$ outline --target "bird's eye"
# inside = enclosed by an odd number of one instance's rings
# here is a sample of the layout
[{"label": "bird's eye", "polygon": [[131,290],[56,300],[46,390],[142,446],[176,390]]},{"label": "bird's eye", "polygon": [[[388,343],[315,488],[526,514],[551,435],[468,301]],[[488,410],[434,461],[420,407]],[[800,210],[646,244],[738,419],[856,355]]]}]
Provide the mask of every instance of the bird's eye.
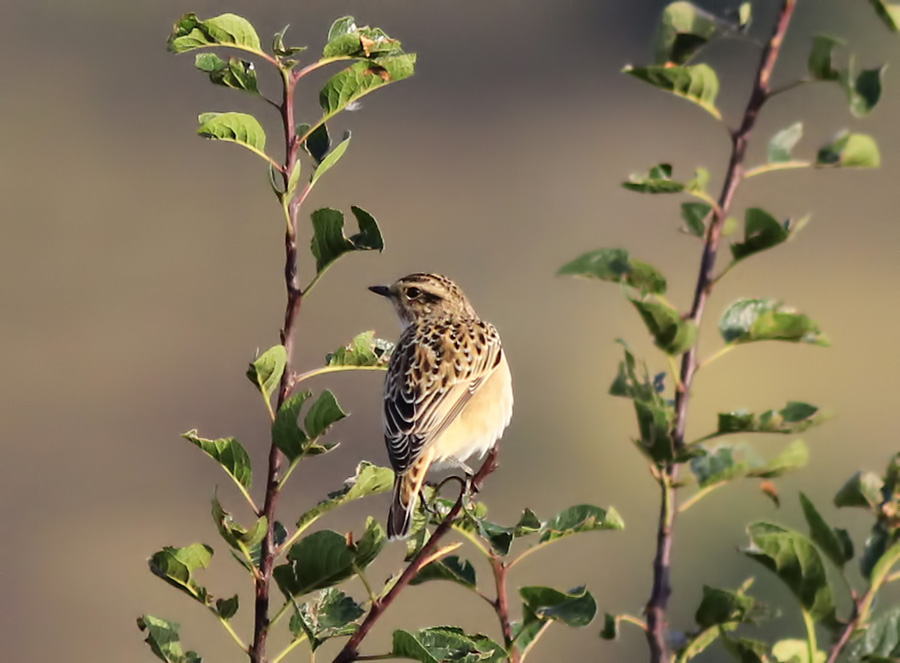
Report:
[{"label": "bird's eye", "polygon": [[408,287],[405,292],[407,298],[412,300],[416,299],[421,296],[422,292],[419,288],[413,287]]}]

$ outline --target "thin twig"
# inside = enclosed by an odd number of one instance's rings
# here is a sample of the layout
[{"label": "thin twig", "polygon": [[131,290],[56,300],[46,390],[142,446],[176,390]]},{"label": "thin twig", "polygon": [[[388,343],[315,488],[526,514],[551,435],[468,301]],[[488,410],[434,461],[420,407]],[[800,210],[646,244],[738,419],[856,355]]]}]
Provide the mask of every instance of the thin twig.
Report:
[{"label": "thin twig", "polygon": [[507,575],[509,567],[501,558],[492,554],[490,560],[495,582],[497,596],[494,606],[500,624],[505,646],[509,655],[509,663],[519,663],[520,659],[519,653],[513,642],[512,628],[509,613],[509,607],[507,587]]},{"label": "thin twig", "polygon": [[867,598],[868,593],[862,597],[854,599],[853,612],[850,620],[845,626],[839,638],[832,648],[825,663],[834,663],[838,658],[846,646],[859,623],[860,615],[860,607],[864,599]]},{"label": "thin twig", "polygon": [[689,498],[677,507],[677,514],[683,513],[711,492],[725,485],[727,483],[723,481],[705,486],[706,487],[700,489]]},{"label": "thin twig", "polygon": [[[772,34],[762,53],[756,74],[753,88],[739,127],[732,135],[732,151],[718,203],[706,232],[704,247],[693,302],[688,319],[699,325],[713,284],[713,274],[723,226],[728,214],[738,186],[742,179],[748,139],[760,110],[771,93],[770,80],[796,4],[796,0],[783,0]],[[664,466],[660,476],[661,504],[657,533],[657,548],[653,566],[653,584],[650,597],[646,607],[647,621],[647,639],[651,654],[650,663],[664,663],[669,660],[666,611],[668,599],[671,593],[670,574],[673,528],[677,508],[673,484],[677,483],[679,466],[676,462],[669,462]],[[697,347],[696,342],[682,358],[681,373],[682,389],[676,391],[673,442],[675,452],[683,449],[690,395],[697,364]]]},{"label": "thin twig", "polygon": [[[276,503],[280,492],[279,487],[281,467],[284,456],[273,442],[269,450],[265,498],[262,515],[267,518],[268,528],[261,545],[259,572],[255,587],[253,640],[249,652],[250,663],[266,663],[266,641],[269,628],[269,595],[273,569],[276,556],[276,545],[274,540]],[[292,357],[296,334],[296,325],[302,302],[302,295],[297,284],[298,260],[297,237],[297,206],[287,205],[285,209],[288,217],[285,239],[285,264],[284,275],[287,293],[287,300],[283,326],[280,333],[280,340],[286,351],[287,361],[279,387],[276,412],[280,409],[290,392],[292,369]],[[289,177],[297,161],[299,144],[296,138],[294,110],[294,94],[296,80],[288,71],[282,70],[283,99],[280,107],[284,129],[285,147],[285,163],[282,173],[286,191]]]},{"label": "thin twig", "polygon": [[[454,520],[459,516],[463,509],[463,503],[467,496],[466,491],[461,491],[458,499],[421,549],[409,564],[395,583],[383,598],[373,604],[369,612],[357,631],[348,641],[335,658],[333,663],[349,663],[360,660],[359,647],[372,628],[394,601],[399,594],[427,563],[440,540],[451,528]],[[470,483],[470,491],[475,494],[480,488],[483,482],[498,466],[498,447],[494,446],[488,454],[483,464]]]},{"label": "thin twig", "polygon": [[890,572],[893,567],[900,559],[900,543],[894,543],[883,555],[873,571],[868,589],[861,597],[854,597],[853,613],[850,620],[846,625],[839,638],[831,650],[826,663],[835,663],[855,631],[866,624],[875,598],[882,586],[892,578]]}]

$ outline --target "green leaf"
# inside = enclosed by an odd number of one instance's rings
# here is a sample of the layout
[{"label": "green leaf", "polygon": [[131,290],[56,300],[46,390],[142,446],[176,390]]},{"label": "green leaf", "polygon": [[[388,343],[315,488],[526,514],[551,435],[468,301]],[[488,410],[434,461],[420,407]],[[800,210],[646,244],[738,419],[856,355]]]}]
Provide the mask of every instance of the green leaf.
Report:
[{"label": "green leaf", "polygon": [[315,185],[319,178],[339,161],[346,151],[349,145],[351,135],[348,130],[344,135],[344,139],[332,150],[321,161],[316,168],[310,182],[310,186]]},{"label": "green leaf", "polygon": [[814,321],[777,301],[769,299],[741,299],[731,305],[724,313],[719,324],[719,330],[726,343],[744,343],[769,340],[776,340],[805,343],[827,347],[830,343]]},{"label": "green leaf", "polygon": [[[317,165],[321,163],[327,154],[331,147],[331,140],[326,123],[320,123],[309,135],[303,144],[304,150],[313,158]],[[305,135],[309,129],[309,125],[305,125],[297,130],[298,135]]]},{"label": "green leaf", "polygon": [[207,590],[195,582],[193,574],[196,570],[206,568],[211,560],[213,553],[213,549],[206,545],[197,543],[184,548],[166,547],[152,556],[148,561],[151,572],[205,605],[209,602],[209,596]]},{"label": "green leaf", "polygon": [[[786,639],[775,643],[772,647],[772,654],[773,658],[776,663],[810,663],[809,658],[809,644],[806,640],[796,639]],[[823,651],[817,650],[814,655],[814,661],[811,663],[826,663],[827,654]]]},{"label": "green leaf", "polygon": [[348,345],[337,349],[333,352],[326,355],[325,360],[326,366],[358,366],[362,367],[373,366],[387,366],[394,344],[389,341],[375,337],[374,331],[366,331],[354,337]]},{"label": "green leaf", "polygon": [[645,362],[642,367],[642,375],[638,374],[636,360],[624,342],[620,341],[625,349],[625,360],[620,363],[618,374],[610,389],[610,394],[633,399],[641,437],[636,443],[641,451],[657,463],[664,463],[673,459],[672,424],[674,420],[674,409],[661,396],[655,380],[651,381]]},{"label": "green leaf", "polygon": [[726,632],[734,629],[734,624],[727,624],[725,625],[712,627],[705,629],[699,631],[689,637],[682,647],[678,648],[677,652],[680,660],[685,661],[689,661],[698,656],[702,653],[718,639],[722,635]]},{"label": "green leaf", "polygon": [[792,161],[792,150],[802,137],[803,129],[802,122],[797,122],[792,125],[776,133],[770,140],[767,150],[768,163],[782,163]]},{"label": "green leaf", "polygon": [[813,43],[808,62],[808,71],[811,77],[816,80],[833,81],[838,80],[840,75],[838,70],[833,66],[833,53],[835,49],[845,44],[843,40],[827,35],[815,35],[813,38]]},{"label": "green leaf", "polygon": [[703,628],[732,623],[752,622],[756,614],[756,600],[752,597],[746,595],[743,590],[725,590],[704,585],[702,601],[695,615],[695,621]]},{"label": "green leaf", "polygon": [[871,112],[880,100],[882,93],[882,82],[886,65],[873,69],[863,70],[852,85],[847,86],[851,112],[856,117],[862,117]]},{"label": "green leaf", "polygon": [[180,624],[146,614],[137,619],[137,625],[140,630],[148,632],[145,641],[157,657],[166,663],[201,663],[201,657],[194,651],[183,652],[180,640]]},{"label": "green leaf", "polygon": [[327,498],[302,515],[297,522],[298,529],[304,528],[332,509],[352,501],[391,490],[393,486],[394,475],[391,469],[383,467],[379,467],[364,461],[357,466],[355,475],[346,480],[343,487],[339,490],[328,494]]},{"label": "green leaf", "polygon": [[738,261],[787,241],[808,222],[808,216],[793,224],[790,220],[782,224],[764,210],[757,208],[748,208],[745,215],[745,226],[744,241],[731,244],[731,250],[734,261]]},{"label": "green leaf", "polygon": [[649,400],[658,399],[662,402],[655,384],[650,379],[649,373],[645,362],[641,361],[642,375],[638,375],[637,362],[626,342],[617,338],[617,342],[623,346],[625,357],[619,366],[618,373],[609,391],[611,395],[643,400]]},{"label": "green leaf", "polygon": [[900,32],[900,3],[894,2],[889,2],[885,0],[869,0],[875,11],[878,16],[891,31],[896,32]]},{"label": "green leaf", "polygon": [[365,568],[374,561],[383,548],[387,541],[386,533],[380,524],[373,517],[368,517],[366,523],[366,528],[363,535],[360,540],[351,546],[354,552],[354,560],[355,568],[360,570]]},{"label": "green leaf", "polygon": [[634,173],[630,176],[628,181],[621,184],[624,188],[641,193],[676,193],[683,192],[686,188],[685,184],[672,179],[672,165],[664,163],[652,167],[647,175]]},{"label": "green leaf", "polygon": [[728,217],[724,222],[722,227],[721,234],[722,237],[729,237],[737,231],[739,227],[739,223],[737,219],[733,217]]},{"label": "green leaf", "polygon": [[667,285],[664,276],[653,266],[630,258],[627,251],[620,249],[600,249],[582,255],[573,261],[565,265],[558,271],[558,275],[568,275],[586,278],[594,278],[605,281],[624,283],[645,293],[665,294]]},{"label": "green leaf", "polygon": [[519,520],[514,528],[516,537],[526,536],[541,531],[544,525],[533,511],[529,508],[525,508]]},{"label": "green leaf", "polygon": [[513,645],[520,651],[528,651],[532,647],[534,642],[541,634],[552,622],[548,620],[541,620],[534,618],[529,621],[510,621],[512,639]]},{"label": "green leaf", "polygon": [[881,159],[877,144],[871,136],[865,134],[851,133],[843,131],[837,134],[830,143],[822,147],[817,154],[816,165],[820,167],[875,168],[880,167]]},{"label": "green leaf", "polygon": [[238,595],[235,595],[228,599],[217,599],[215,603],[216,607],[216,611],[222,618],[227,620],[232,618],[237,613],[239,606],[239,599]]},{"label": "green leaf", "polygon": [[862,636],[851,646],[849,660],[854,661],[868,661],[880,663],[895,661],[900,657],[900,605],[888,609],[870,621]]},{"label": "green leaf", "polygon": [[473,565],[467,560],[462,560],[456,555],[439,559],[423,567],[410,582],[411,586],[434,580],[448,580],[472,589],[476,588],[476,574]]},{"label": "green leaf", "polygon": [[884,485],[884,481],[874,473],[868,472],[856,472],[839,490],[833,499],[836,507],[862,507],[875,510],[882,501],[882,489]]},{"label": "green leaf", "polygon": [[283,376],[287,362],[287,354],[283,345],[277,345],[267,350],[249,365],[246,376],[262,393],[267,402],[271,397],[278,387]]},{"label": "green leaf", "polygon": [[578,587],[567,592],[562,592],[545,586],[529,586],[520,588],[519,592],[522,598],[524,606],[524,619],[526,623],[532,619],[560,621],[572,627],[582,627],[588,625],[593,619],[596,613],[596,603],[592,595],[583,587]]},{"label": "green leaf", "polygon": [[[866,542],[860,561],[861,570],[864,578],[871,579],[874,585],[878,578],[884,580],[893,567],[900,559],[900,544],[898,540],[896,524],[890,521],[886,522],[879,518]],[[886,508],[896,508],[893,504]]]},{"label": "green leaf", "polygon": [[701,488],[731,480],[748,477],[772,478],[803,467],[808,461],[809,456],[807,447],[802,440],[796,440],[786,447],[784,451],[767,461],[762,458],[750,447],[744,443],[722,444],[710,450],[704,455],[691,459],[690,466]]},{"label": "green leaf", "polygon": [[604,613],[604,625],[600,633],[600,637],[605,640],[615,640],[618,636],[618,620],[616,616],[609,613]]},{"label": "green leaf", "polygon": [[687,182],[686,187],[688,192],[691,193],[705,192],[707,186],[710,178],[710,174],[709,170],[703,167],[698,167],[693,178]]},{"label": "green leaf", "polygon": [[723,641],[726,650],[736,659],[742,663],[768,663],[768,647],[767,643],[758,640],[743,638],[730,638],[723,635]]},{"label": "green leaf", "polygon": [[758,415],[750,413],[746,410],[741,410],[718,414],[718,434],[722,435],[743,432],[795,434],[822,423],[825,417],[816,406],[801,402],[790,401],[782,410],[770,410]]},{"label": "green leaf", "polygon": [[482,518],[478,518],[476,524],[475,531],[485,540],[489,543],[493,551],[497,554],[503,556],[508,554],[515,535],[515,528],[511,527],[505,527]]},{"label": "green leaf", "polygon": [[329,118],[366,95],[385,85],[405,79],[414,73],[416,54],[403,54],[375,58],[354,63],[328,80],[319,95],[319,103],[325,114],[325,119]]},{"label": "green leaf", "polygon": [[[276,520],[274,524],[274,535],[273,540],[276,547],[281,546],[287,538],[287,531],[280,522]],[[262,545],[261,541],[251,546],[249,551],[250,555],[250,562],[258,568],[261,562]],[[232,552],[236,560],[244,566],[248,571],[252,571],[246,560]]]},{"label": "green leaf", "polygon": [[697,237],[704,237],[706,229],[705,221],[713,208],[707,203],[690,202],[681,204],[681,216],[686,225],[686,232]]},{"label": "green leaf", "polygon": [[666,353],[672,355],[680,355],[687,351],[694,343],[697,331],[696,324],[692,321],[683,319],[676,309],[657,299],[640,299],[629,297],[630,302],[634,305],[654,339],[655,344]]},{"label": "green leaf", "polygon": [[232,479],[246,490],[250,489],[252,482],[252,473],[250,457],[239,441],[234,438],[221,438],[213,440],[199,437],[196,430],[190,430],[181,436],[202,450],[219,463]]},{"label": "green leaf", "polygon": [[235,112],[218,113],[212,112],[198,115],[199,128],[197,132],[200,136],[211,139],[236,143],[246,148],[265,159],[270,160],[265,152],[266,136],[264,131],[258,120],[253,116],[248,114]]},{"label": "green leaf", "polygon": [[348,15],[335,20],[330,27],[327,38],[327,42],[329,43],[345,35],[352,33],[357,30],[354,17]]},{"label": "green leaf", "polygon": [[312,395],[312,391],[307,390],[295,393],[286,400],[279,409],[272,424],[272,441],[285,455],[290,463],[304,455],[307,450],[311,441],[298,423],[299,414],[304,404]]},{"label": "green leaf", "polygon": [[314,590],[331,587],[349,578],[370,564],[380,552],[386,542],[386,535],[380,525],[373,519],[369,518],[363,535],[358,543],[353,543],[348,537],[332,530],[321,530],[301,539],[291,547],[288,553],[288,563],[275,567],[273,575],[281,591],[287,596],[299,596]]},{"label": "green leaf", "polygon": [[311,438],[317,438],[326,433],[331,426],[346,417],[347,413],[342,410],[333,393],[326,389],[320,395],[310,408],[304,422],[307,434]]},{"label": "green leaf", "polygon": [[810,537],[836,566],[843,568],[844,564],[852,558],[854,554],[853,545],[848,533],[843,529],[831,527],[818,511],[813,503],[805,494],[800,492],[800,500],[804,515],[810,530]]},{"label": "green leaf", "polygon": [[660,66],[668,63],[683,64],[690,60],[704,46],[720,32],[722,21],[710,13],[699,8],[691,2],[679,1],[668,4],[663,12],[655,41],[654,62]]},{"label": "green leaf", "polygon": [[356,622],[365,612],[361,605],[338,589],[328,588],[319,593],[314,600],[303,604],[295,612],[290,623],[290,630],[295,637],[301,637],[304,633],[308,636],[313,652],[327,640],[332,638],[352,635],[359,628]]},{"label": "green leaf", "polygon": [[267,517],[260,516],[249,530],[242,527],[234,520],[231,514],[224,509],[215,495],[212,502],[212,517],[222,538],[234,549],[238,551],[248,551],[252,547],[259,544],[265,537],[267,530]]},{"label": "green leaf", "polygon": [[863,577],[868,580],[871,577],[873,568],[879,559],[883,556],[887,549],[888,543],[888,536],[883,527],[876,525],[872,529],[868,537],[866,538],[860,559],[860,570]]},{"label": "green leaf", "polygon": [[716,108],[715,103],[719,88],[719,82],[715,71],[705,63],[696,65],[669,67],[662,65],[643,67],[626,66],[622,71],[638,79],[683,98],[696,104],[718,119],[722,119],[720,111]]},{"label": "green leaf", "polygon": [[738,15],[739,27],[743,30],[749,27],[752,20],[752,2],[748,0],[740,4],[738,10]]},{"label": "green leaf", "polygon": [[210,81],[214,84],[245,91],[254,94],[259,94],[257,78],[253,63],[237,58],[232,57],[226,62],[213,53],[199,53],[195,59],[195,66],[209,75]]},{"label": "green leaf", "polygon": [[743,550],[746,555],[773,571],[792,591],[805,611],[816,621],[831,623],[834,619],[835,610],[832,590],[829,584],[824,563],[817,547],[806,537],[798,532],[784,528],[776,524],[761,521],[749,525],[747,529],[751,544]]},{"label": "green leaf", "polygon": [[171,52],[180,53],[207,46],[224,46],[239,47],[258,53],[262,52],[259,38],[251,23],[242,17],[231,13],[224,14],[202,21],[194,13],[187,13],[174,26],[168,41],[168,48]]},{"label": "green leaf", "polygon": [[507,659],[507,655],[502,646],[483,635],[467,635],[460,627],[436,626],[413,632],[402,630],[394,631],[392,653],[393,657],[410,659],[426,663],[442,663],[450,661],[454,663],[499,663]]},{"label": "green leaf", "polygon": [[389,37],[382,29],[365,26],[358,29],[352,16],[347,16],[336,20],[329,31],[328,41],[323,50],[323,58],[355,57],[368,58],[377,55],[384,55],[400,52],[400,42]]},{"label": "green leaf", "polygon": [[274,35],[272,44],[273,52],[276,56],[283,57],[288,57],[304,51],[308,48],[302,45],[302,47],[294,46],[289,47],[285,45],[284,38],[287,31],[290,26],[286,25],[283,29]]},{"label": "green leaf", "polygon": [[[529,526],[534,524],[530,517],[524,514],[516,526],[507,527],[485,519],[488,510],[483,502],[476,502],[465,511],[459,520],[454,523],[454,527],[471,533],[487,542],[496,556],[508,556],[514,537],[534,533]],[[434,492],[429,489],[424,491],[426,500],[433,508],[427,518],[414,518],[412,531],[416,541],[407,541],[407,562],[424,544],[427,532],[423,531],[427,522],[438,525],[452,508],[454,501],[434,496]]]},{"label": "green leaf", "polygon": [[587,504],[582,504],[565,509],[546,522],[541,529],[540,543],[556,540],[576,533],[603,530],[624,530],[625,524],[618,512],[612,507],[606,510],[596,506]]},{"label": "green leaf", "polygon": [[353,206],[351,209],[359,224],[360,232],[348,238],[343,232],[344,216],[340,211],[329,208],[322,208],[312,213],[313,235],[311,246],[311,251],[316,260],[316,270],[321,273],[340,257],[349,252],[372,250],[382,251],[384,247],[382,235],[375,219],[361,208]]},{"label": "green leaf", "polygon": [[[298,159],[295,163],[289,175],[287,186],[284,192],[283,197],[279,196],[282,199],[289,199],[293,197],[297,189],[302,171],[302,162]],[[279,171],[270,165],[270,173],[274,173],[274,176],[277,177]],[[273,186],[273,189],[278,192],[277,188]]]}]

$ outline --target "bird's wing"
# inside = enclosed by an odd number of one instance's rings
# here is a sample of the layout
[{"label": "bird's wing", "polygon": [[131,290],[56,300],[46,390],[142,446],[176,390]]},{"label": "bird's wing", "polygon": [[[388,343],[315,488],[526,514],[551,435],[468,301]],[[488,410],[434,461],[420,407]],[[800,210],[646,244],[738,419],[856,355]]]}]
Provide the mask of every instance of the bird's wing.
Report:
[{"label": "bird's wing", "polygon": [[479,321],[460,321],[410,327],[404,332],[392,355],[386,380],[384,408],[385,440],[393,468],[397,473],[406,471],[428,445],[438,438],[455,419],[478,389],[496,369],[503,357],[499,335],[492,325]]}]

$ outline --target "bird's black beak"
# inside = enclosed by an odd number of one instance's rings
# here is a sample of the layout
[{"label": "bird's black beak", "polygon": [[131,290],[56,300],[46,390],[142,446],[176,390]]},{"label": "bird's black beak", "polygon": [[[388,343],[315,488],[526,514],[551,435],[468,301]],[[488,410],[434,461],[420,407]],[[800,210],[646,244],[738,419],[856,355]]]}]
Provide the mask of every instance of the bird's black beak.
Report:
[{"label": "bird's black beak", "polygon": [[376,286],[372,286],[367,288],[372,292],[381,296],[389,297],[391,293],[387,286],[378,285]]}]

